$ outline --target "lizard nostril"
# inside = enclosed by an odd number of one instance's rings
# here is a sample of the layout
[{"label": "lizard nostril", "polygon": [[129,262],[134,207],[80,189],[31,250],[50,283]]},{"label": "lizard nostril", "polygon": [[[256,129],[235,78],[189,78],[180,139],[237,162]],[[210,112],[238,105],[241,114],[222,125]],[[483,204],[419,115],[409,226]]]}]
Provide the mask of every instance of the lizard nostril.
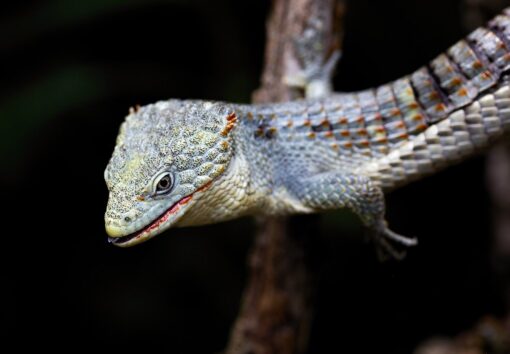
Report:
[{"label": "lizard nostril", "polygon": [[124,218],[125,223],[126,222],[130,222],[131,220],[131,218],[127,216]]}]

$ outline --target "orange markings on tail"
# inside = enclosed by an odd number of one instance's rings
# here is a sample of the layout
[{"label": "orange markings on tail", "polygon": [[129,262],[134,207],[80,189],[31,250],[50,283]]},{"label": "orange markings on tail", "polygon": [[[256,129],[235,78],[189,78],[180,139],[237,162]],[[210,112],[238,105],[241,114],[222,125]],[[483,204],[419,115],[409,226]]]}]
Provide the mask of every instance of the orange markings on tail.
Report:
[{"label": "orange markings on tail", "polygon": [[431,100],[438,100],[440,97],[438,92],[437,91],[433,91],[429,93],[428,98]]},{"label": "orange markings on tail", "polygon": [[481,69],[483,66],[482,62],[479,60],[475,60],[477,61],[473,62],[472,67],[475,69]]},{"label": "orange markings on tail", "polygon": [[405,127],[405,125],[403,121],[399,121],[395,123],[395,128],[402,129],[406,128]]},{"label": "orange markings on tail", "polygon": [[384,137],[380,137],[372,140],[373,143],[378,144],[386,144],[388,143],[388,139],[385,135]]},{"label": "orange markings on tail", "polygon": [[428,125],[424,123],[422,124],[420,124],[416,126],[415,131],[417,132],[421,132],[427,129],[428,127]]},{"label": "orange markings on tail", "polygon": [[368,135],[368,133],[366,129],[364,128],[359,128],[356,132],[357,135],[360,136],[364,136]]},{"label": "orange markings on tail", "polygon": [[338,120],[338,124],[346,124],[348,123],[348,119],[346,117],[342,117]]},{"label": "orange markings on tail", "polygon": [[491,72],[490,71],[486,71],[482,73],[481,72],[480,77],[484,80],[488,80],[492,78]]},{"label": "orange markings on tail", "polygon": [[418,103],[414,101],[414,102],[409,103],[408,106],[409,109],[417,109],[419,108]]},{"label": "orange markings on tail", "polygon": [[417,114],[413,116],[412,119],[412,120],[416,121],[420,121],[423,120],[423,115],[421,114]]},{"label": "orange markings on tail", "polygon": [[446,110],[446,106],[444,104],[440,103],[438,104],[434,107],[437,112],[441,112]]},{"label": "orange markings on tail", "polygon": [[462,79],[459,77],[454,77],[451,81],[451,85],[454,86],[458,86],[462,84]]},{"label": "orange markings on tail", "polygon": [[461,96],[467,96],[468,94],[468,93],[466,89],[467,88],[462,88],[458,91],[458,95]]},{"label": "orange markings on tail", "polygon": [[398,134],[394,136],[392,140],[398,140],[403,139],[405,140],[409,138],[409,135],[407,133],[403,132],[403,133]]},{"label": "orange markings on tail", "polygon": [[390,116],[396,116],[401,114],[401,112],[399,108],[393,108],[390,112]]}]

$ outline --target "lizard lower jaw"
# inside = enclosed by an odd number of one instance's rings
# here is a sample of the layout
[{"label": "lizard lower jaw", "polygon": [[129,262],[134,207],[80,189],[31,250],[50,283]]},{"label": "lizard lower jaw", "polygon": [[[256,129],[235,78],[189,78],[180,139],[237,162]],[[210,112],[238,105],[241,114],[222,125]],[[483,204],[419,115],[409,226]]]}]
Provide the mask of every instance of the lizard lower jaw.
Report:
[{"label": "lizard lower jaw", "polygon": [[[108,241],[119,247],[127,247],[135,245],[145,241],[155,236],[161,232],[180,218],[184,212],[184,206],[192,199],[193,195],[192,194],[183,198],[174,204],[166,211],[152,222],[140,230],[125,236],[108,237]],[[115,235],[116,232],[107,231],[109,235]]]}]

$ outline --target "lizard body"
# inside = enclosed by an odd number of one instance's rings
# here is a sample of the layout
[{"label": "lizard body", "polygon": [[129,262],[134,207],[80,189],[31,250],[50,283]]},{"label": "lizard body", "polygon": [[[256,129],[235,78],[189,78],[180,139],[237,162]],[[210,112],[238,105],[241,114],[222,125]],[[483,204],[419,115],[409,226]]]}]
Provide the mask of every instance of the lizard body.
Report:
[{"label": "lizard body", "polygon": [[408,245],[415,244],[415,240],[405,238],[388,229],[384,220],[384,200],[383,193],[439,170],[476,153],[510,130],[510,86],[506,76],[510,66],[510,8],[489,23],[487,28],[479,28],[425,66],[405,77],[377,88],[355,93],[334,94],[329,97],[283,103],[246,105],[202,101],[180,100],[163,101],[131,111],[122,126],[113,155],[105,171],[105,177],[110,193],[105,219],[106,229],[112,242],[119,246],[130,246],[148,239],[171,227],[200,225],[232,219],[243,215],[309,213],[346,207],[354,211],[366,225],[378,234]]}]

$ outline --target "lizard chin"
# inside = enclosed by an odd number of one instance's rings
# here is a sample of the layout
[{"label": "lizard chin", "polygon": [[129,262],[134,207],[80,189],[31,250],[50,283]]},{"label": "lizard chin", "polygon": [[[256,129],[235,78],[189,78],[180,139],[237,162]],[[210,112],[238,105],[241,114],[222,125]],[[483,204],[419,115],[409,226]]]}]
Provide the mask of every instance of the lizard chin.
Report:
[{"label": "lizard chin", "polygon": [[108,237],[108,241],[118,247],[130,247],[145,241],[155,236],[168,228],[178,220],[185,212],[193,198],[194,194],[191,194],[181,199],[174,204],[161,215],[148,225],[143,228],[142,229],[128,235],[119,237]]}]

